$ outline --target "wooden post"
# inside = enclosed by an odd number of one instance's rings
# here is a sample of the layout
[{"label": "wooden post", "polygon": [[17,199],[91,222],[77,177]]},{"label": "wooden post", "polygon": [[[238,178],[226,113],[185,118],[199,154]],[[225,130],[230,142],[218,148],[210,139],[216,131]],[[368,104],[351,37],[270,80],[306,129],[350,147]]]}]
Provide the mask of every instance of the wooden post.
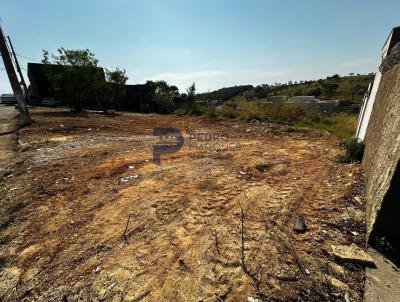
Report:
[{"label": "wooden post", "polygon": [[2,29],[0,25],[0,53],[3,59],[4,65],[12,88],[17,101],[18,107],[21,116],[22,126],[27,125],[31,123],[31,120],[28,108],[24,97],[16,74],[14,68],[8,49],[6,40],[4,36]]},{"label": "wooden post", "polygon": [[17,72],[19,73],[20,77],[21,84],[24,90],[25,99],[28,100],[28,91],[27,86],[22,73],[17,57],[10,38],[11,37],[7,36],[11,50],[11,51],[13,55],[16,66]]}]

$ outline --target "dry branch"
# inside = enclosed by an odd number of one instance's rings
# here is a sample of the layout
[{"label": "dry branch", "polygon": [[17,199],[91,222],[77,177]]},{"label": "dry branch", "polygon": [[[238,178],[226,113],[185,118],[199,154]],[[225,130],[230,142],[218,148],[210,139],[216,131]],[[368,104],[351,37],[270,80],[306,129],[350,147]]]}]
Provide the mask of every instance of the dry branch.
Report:
[{"label": "dry branch", "polygon": [[241,265],[244,271],[247,273],[247,270],[245,264],[245,254],[244,256],[245,249],[244,230],[244,213],[242,204],[239,201],[240,213],[240,217],[241,227],[240,231],[241,237],[240,254],[241,260]]},{"label": "dry branch", "polygon": [[126,225],[123,233],[123,237],[126,243],[127,241],[128,243],[128,237],[127,239],[126,233],[128,229],[129,223],[132,215],[133,215],[132,213],[128,215],[128,217]]},{"label": "dry branch", "polygon": [[[245,233],[244,225],[245,217],[243,207],[241,203],[239,201],[240,213],[240,221],[241,225],[240,229],[241,241],[240,248],[241,266],[245,274],[251,278],[255,284],[257,288],[258,289],[259,289],[261,282],[263,271],[261,266],[260,265],[255,273],[254,273],[250,271],[247,267],[245,263],[245,244],[244,231]],[[259,274],[259,278],[257,278],[257,274]]]},{"label": "dry branch", "polygon": [[215,228],[214,231],[214,237],[216,249],[218,253],[219,254],[220,254],[219,243],[217,230]]}]

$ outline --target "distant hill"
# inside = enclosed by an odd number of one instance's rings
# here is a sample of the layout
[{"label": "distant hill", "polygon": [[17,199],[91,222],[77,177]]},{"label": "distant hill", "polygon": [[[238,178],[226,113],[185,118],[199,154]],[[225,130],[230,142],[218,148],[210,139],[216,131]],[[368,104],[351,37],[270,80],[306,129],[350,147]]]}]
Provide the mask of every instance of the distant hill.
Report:
[{"label": "distant hill", "polygon": [[301,95],[311,95],[321,99],[336,99],[357,102],[361,102],[370,82],[374,80],[374,73],[364,75],[358,74],[352,74],[345,76],[334,75],[323,79],[308,81],[290,82],[282,84],[278,83],[271,85],[265,84],[254,87],[250,85],[238,86],[224,88],[208,93],[199,94],[198,97],[201,100],[214,100],[216,99],[225,101],[240,96],[246,97],[248,100],[265,99],[271,96],[279,95],[289,97]]},{"label": "distant hill", "polygon": [[221,100],[226,101],[240,95],[246,91],[248,91],[255,88],[251,85],[242,85],[240,86],[236,86],[224,88],[222,88],[218,90],[207,93],[205,93],[197,94],[197,99],[200,100]]}]

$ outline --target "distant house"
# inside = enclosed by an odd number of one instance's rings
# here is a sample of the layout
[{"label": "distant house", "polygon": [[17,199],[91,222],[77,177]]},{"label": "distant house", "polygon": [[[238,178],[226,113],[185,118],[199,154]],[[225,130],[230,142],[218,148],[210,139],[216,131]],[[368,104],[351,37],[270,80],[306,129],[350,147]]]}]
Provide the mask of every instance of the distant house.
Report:
[{"label": "distant house", "polygon": [[296,96],[292,97],[286,102],[291,103],[308,103],[312,102],[315,103],[316,101],[316,100],[315,96]]},{"label": "distant house", "polygon": [[316,103],[316,107],[317,111],[324,113],[330,113],[328,114],[334,113],[336,109],[339,105],[340,101],[338,100],[317,100]]},{"label": "distant house", "polygon": [[270,96],[269,99],[273,102],[271,103],[278,104],[286,102],[287,98],[286,96]]},{"label": "distant house", "polygon": [[318,112],[330,114],[336,111],[338,106],[339,106],[340,101],[338,100],[321,100],[314,97],[316,96],[294,96],[287,101],[287,103],[292,104],[299,104],[310,110],[316,111]]}]

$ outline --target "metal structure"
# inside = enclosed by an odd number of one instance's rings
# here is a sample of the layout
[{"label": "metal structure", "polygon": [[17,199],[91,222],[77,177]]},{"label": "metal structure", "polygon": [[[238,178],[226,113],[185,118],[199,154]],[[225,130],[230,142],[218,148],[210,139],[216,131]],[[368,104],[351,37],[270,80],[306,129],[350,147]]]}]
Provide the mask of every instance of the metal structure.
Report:
[{"label": "metal structure", "polygon": [[24,94],[26,99],[28,98],[28,89],[22,73],[17,57],[13,46],[11,40],[9,36],[7,36],[7,40],[8,39],[11,51],[12,52],[16,67],[18,73],[20,77],[20,82],[24,90]]},{"label": "metal structure", "polygon": [[21,117],[22,125],[26,125],[31,123],[31,120],[27,105],[17,76],[9,53],[6,40],[2,29],[0,24],[0,51],[4,64],[10,83],[17,101],[18,107]]}]

